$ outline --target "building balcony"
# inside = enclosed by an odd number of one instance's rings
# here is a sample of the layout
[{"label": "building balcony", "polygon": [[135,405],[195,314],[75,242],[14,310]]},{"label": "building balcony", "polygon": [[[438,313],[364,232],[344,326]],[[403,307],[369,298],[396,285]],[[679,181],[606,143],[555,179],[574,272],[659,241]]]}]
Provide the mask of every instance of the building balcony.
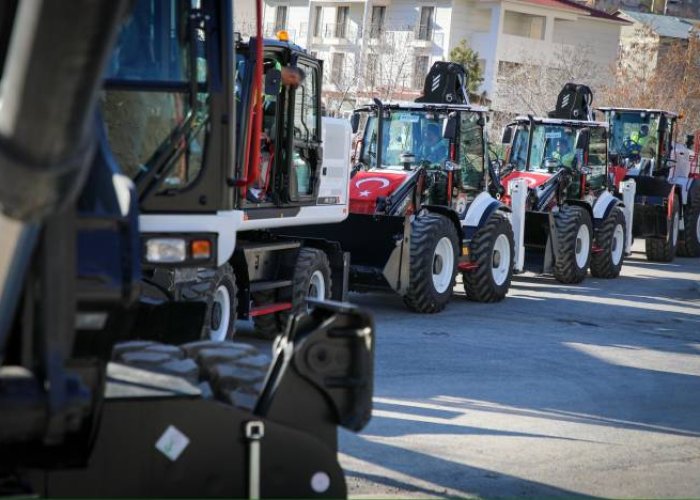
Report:
[{"label": "building balcony", "polygon": [[445,41],[443,30],[437,30],[431,25],[418,25],[414,31],[414,38],[412,44],[414,47],[423,48],[431,48],[436,45],[442,47]]},{"label": "building balcony", "polygon": [[356,45],[361,41],[362,35],[362,31],[357,25],[351,24],[340,24],[330,23],[324,25],[320,34],[316,33],[312,38],[312,44],[317,45]]}]

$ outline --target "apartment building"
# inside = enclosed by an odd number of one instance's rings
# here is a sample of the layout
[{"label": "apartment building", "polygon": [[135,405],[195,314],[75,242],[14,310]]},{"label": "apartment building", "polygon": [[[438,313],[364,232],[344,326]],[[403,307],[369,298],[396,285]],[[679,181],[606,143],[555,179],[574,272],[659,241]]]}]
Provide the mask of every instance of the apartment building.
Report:
[{"label": "apartment building", "polygon": [[324,94],[331,100],[340,100],[348,110],[358,101],[375,95],[396,98],[413,98],[419,94],[425,76],[433,61],[447,59],[451,49],[463,39],[478,53],[485,71],[485,78],[480,90],[493,100],[493,107],[499,109],[497,86],[500,72],[508,71],[512,64],[555,64],[565,51],[586,50],[593,64],[600,68],[601,80],[606,77],[618,54],[620,28],[628,23],[618,17],[570,0],[265,0],[265,28],[269,35],[280,29],[286,29],[295,42],[306,47],[325,62]]},{"label": "apartment building", "polygon": [[620,17],[629,21],[628,25],[623,27],[621,31],[621,50],[627,63],[636,67],[641,74],[651,74],[656,71],[658,63],[664,59],[668,52],[677,46],[686,47],[691,36],[697,36],[700,31],[700,19],[681,18],[667,15],[658,15],[633,11],[621,10],[616,14]]}]

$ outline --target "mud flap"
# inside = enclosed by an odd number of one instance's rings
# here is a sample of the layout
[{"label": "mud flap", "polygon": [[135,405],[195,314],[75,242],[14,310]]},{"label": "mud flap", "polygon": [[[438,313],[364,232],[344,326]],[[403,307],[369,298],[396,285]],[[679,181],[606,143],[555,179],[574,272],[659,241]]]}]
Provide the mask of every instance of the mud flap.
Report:
[{"label": "mud flap", "polygon": [[414,217],[406,217],[404,223],[403,238],[396,242],[396,246],[392,251],[388,260],[383,270],[383,275],[393,290],[402,296],[406,293],[410,280],[410,258],[411,236],[411,225]]},{"label": "mud flap", "polygon": [[623,211],[626,222],[626,236],[624,252],[626,256],[630,256],[632,252],[633,234],[633,226],[634,206],[636,191],[636,184],[634,180],[630,179],[625,181],[620,182],[620,191],[622,195],[622,199],[624,206]]},{"label": "mud flap", "polygon": [[543,273],[546,274],[553,274],[553,268],[557,258],[556,252],[559,247],[557,237],[556,225],[554,218],[554,212],[550,212],[548,215],[549,225],[549,235],[546,243],[544,260]]}]

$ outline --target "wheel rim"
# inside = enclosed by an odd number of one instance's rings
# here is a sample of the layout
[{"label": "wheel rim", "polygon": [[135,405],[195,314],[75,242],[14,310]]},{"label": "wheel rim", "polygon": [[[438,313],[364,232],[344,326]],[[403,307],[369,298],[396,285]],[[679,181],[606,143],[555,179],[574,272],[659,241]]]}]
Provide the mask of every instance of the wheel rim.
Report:
[{"label": "wheel rim", "polygon": [[307,297],[312,299],[321,300],[325,300],[325,289],[326,291],[325,282],[325,278],[323,274],[319,269],[313,272],[309,281],[309,285]]},{"label": "wheel rim", "polygon": [[677,242],[679,231],[679,213],[677,210],[674,214],[673,220],[672,235],[672,243],[674,246],[678,243]]},{"label": "wheel rim", "polygon": [[586,224],[582,224],[577,232],[576,241],[575,254],[577,266],[582,269],[586,266],[590,249],[590,234],[588,226]]},{"label": "wheel rim", "polygon": [[621,224],[616,224],[611,244],[612,258],[613,264],[616,265],[621,261],[624,248],[624,230]]},{"label": "wheel rim", "polygon": [[445,292],[451,284],[455,259],[454,258],[454,252],[452,244],[448,237],[442,237],[438,242],[435,248],[432,266],[432,276],[435,289],[439,293]]},{"label": "wheel rim", "polygon": [[699,214],[696,218],[696,225],[695,236],[698,243],[700,243],[700,216]]},{"label": "wheel rim", "polygon": [[210,339],[216,341],[222,341],[226,340],[229,325],[231,318],[231,310],[230,295],[227,287],[221,284],[215,291],[212,307],[211,316]]},{"label": "wheel rim", "polygon": [[500,286],[506,281],[509,271],[511,259],[511,251],[508,239],[505,234],[500,234],[497,238],[494,244],[492,256],[492,276],[495,283]]}]

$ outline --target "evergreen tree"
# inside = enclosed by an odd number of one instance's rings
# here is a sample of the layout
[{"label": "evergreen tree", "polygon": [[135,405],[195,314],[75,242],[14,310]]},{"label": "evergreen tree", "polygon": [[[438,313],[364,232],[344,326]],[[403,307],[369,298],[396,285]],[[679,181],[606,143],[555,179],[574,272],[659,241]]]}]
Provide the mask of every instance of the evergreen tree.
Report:
[{"label": "evergreen tree", "polygon": [[472,94],[476,94],[481,84],[484,80],[484,70],[481,66],[478,53],[469,47],[466,40],[462,39],[449,53],[449,61],[462,64],[468,73],[468,91]]}]

